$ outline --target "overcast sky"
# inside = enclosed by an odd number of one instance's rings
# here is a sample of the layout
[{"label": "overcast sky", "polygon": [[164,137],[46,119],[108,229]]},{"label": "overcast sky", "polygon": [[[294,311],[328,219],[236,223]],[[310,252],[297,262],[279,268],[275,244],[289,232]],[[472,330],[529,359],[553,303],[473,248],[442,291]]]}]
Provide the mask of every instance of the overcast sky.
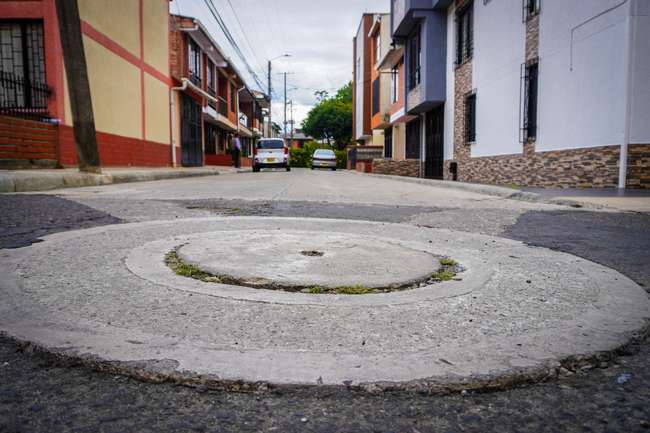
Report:
[{"label": "overcast sky", "polygon": [[[352,39],[356,32],[363,12],[388,12],[391,0],[229,0],[212,0],[251,66],[266,87],[267,75],[267,60],[288,53],[292,56],[273,61],[273,121],[283,121],[283,78],[279,73],[292,72],[288,77],[288,99],[294,100],[294,118],[297,128],[315,102],[314,91],[324,89],[332,93],[352,78]],[[174,0],[170,7],[170,12],[197,17],[209,30],[240,70],[245,73],[246,68],[239,60],[222,33],[203,0]],[[258,88],[251,76],[246,76],[245,80],[253,88]],[[243,31],[238,23],[237,17],[243,26]]]}]

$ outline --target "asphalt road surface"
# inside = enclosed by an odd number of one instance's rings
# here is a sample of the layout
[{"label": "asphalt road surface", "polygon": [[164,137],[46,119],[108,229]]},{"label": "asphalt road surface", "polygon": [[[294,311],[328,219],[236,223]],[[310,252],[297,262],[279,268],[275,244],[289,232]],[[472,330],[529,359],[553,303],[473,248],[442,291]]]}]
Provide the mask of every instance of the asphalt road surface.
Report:
[{"label": "asphalt road surface", "polygon": [[[70,364],[30,350],[8,338],[0,336],[0,432],[422,432],[650,432],[650,344],[646,341],[629,348],[613,362],[557,380],[504,391],[430,396],[410,394],[369,395],[314,389],[282,393],[229,393],[176,385],[145,383]],[[354,174],[296,171],[289,173],[237,174],[211,178],[131,184],[61,191],[52,194],[0,196],[0,249],[26,246],[48,233],[106,224],[207,215],[250,215],[361,219],[408,223],[499,235],[574,254],[612,267],[650,289],[650,214],[594,212],[525,203],[473,194],[371,178]]]}]

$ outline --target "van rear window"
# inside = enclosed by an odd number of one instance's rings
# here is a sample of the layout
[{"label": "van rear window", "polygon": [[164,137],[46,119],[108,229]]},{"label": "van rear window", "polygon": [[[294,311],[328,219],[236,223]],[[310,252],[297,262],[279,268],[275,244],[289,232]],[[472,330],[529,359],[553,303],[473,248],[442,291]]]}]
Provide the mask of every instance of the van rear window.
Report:
[{"label": "van rear window", "polygon": [[257,146],[256,144],[257,149],[283,149],[284,147],[284,142],[285,141],[277,139],[279,140],[262,140],[258,141]]}]

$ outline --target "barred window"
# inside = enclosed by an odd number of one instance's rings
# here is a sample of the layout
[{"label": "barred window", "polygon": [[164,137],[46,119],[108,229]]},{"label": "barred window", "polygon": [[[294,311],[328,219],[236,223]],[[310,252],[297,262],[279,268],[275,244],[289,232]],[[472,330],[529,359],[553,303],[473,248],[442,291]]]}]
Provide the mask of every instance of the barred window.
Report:
[{"label": "barred window", "polygon": [[418,29],[414,35],[409,39],[408,46],[408,88],[411,90],[420,84],[421,78],[421,38],[420,29]]},{"label": "barred window", "polygon": [[533,17],[539,14],[540,8],[540,0],[522,0],[522,18],[523,22],[527,22],[529,20]]},{"label": "barred window", "polygon": [[522,64],[521,85],[521,112],[522,118],[520,133],[520,142],[526,142],[533,141],[536,139],[537,125],[538,85],[538,60],[535,59],[526,63]]},{"label": "barred window", "polygon": [[476,140],[476,94],[472,93],[466,97],[465,106],[465,124],[466,144],[473,144]]},{"label": "barred window", "polygon": [[459,10],[456,16],[456,62],[458,66],[471,58],[473,54],[473,2],[470,2],[460,10]]}]

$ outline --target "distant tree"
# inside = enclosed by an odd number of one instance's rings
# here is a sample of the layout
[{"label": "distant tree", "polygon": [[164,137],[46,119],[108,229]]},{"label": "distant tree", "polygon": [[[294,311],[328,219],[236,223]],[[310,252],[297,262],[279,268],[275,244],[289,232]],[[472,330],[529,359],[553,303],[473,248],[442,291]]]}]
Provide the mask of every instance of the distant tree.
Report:
[{"label": "distant tree", "polygon": [[320,102],[329,98],[329,92],[325,90],[317,90],[319,91],[315,91],[314,94],[315,95],[318,102]]},{"label": "distant tree", "polygon": [[352,84],[353,83],[349,82],[348,83],[339,89],[336,94],[335,98],[344,101],[352,103]]},{"label": "distant tree", "polygon": [[328,91],[322,91],[316,92],[318,103],[308,114],[302,125],[304,133],[320,140],[325,140],[329,145],[341,150],[350,142],[352,133],[352,100],[351,83],[349,83],[339,89],[334,97],[329,97]]}]

